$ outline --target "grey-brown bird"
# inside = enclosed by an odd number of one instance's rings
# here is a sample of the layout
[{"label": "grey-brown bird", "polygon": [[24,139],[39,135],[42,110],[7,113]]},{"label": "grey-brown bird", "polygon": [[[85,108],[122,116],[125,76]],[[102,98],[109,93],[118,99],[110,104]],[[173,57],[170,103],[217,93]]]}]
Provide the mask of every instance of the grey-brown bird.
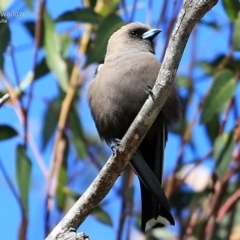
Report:
[{"label": "grey-brown bird", "polygon": [[[160,64],[155,55],[153,40],[161,31],[157,29],[151,29],[146,25],[138,23],[131,23],[122,27],[111,36],[108,42],[106,56],[103,64],[99,67],[93,80],[89,85],[88,94],[88,99],[92,115],[94,119],[100,137],[109,144],[114,143],[116,139],[121,139],[127,131],[134,119],[137,115],[149,95],[146,90],[154,85],[160,68]],[[130,163],[140,180],[140,184],[142,200],[142,216],[141,229],[145,231],[151,228],[161,227],[167,224],[175,225],[168,201],[163,191],[162,186],[164,151],[167,135],[167,131],[169,126],[179,118],[179,102],[177,93],[174,86],[164,106],[148,132]]]}]

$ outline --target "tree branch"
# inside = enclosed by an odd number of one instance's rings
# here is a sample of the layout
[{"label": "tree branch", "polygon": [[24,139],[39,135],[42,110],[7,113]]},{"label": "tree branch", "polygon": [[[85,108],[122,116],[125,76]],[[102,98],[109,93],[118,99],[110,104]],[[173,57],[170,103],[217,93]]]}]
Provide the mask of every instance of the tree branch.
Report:
[{"label": "tree branch", "polygon": [[136,151],[139,145],[164,104],[170,91],[185,47],[191,32],[196,24],[218,1],[216,0],[186,0],[184,3],[168,46],[165,55],[157,80],[152,91],[155,97],[153,102],[152,97],[149,97],[142,108],[122,140],[116,153],[109,158],[109,159],[93,182],[81,197],[70,210],[58,225],[57,225],[46,239],[48,240],[57,239],[66,239],[65,235],[69,234],[70,229],[75,231],[90,213],[93,208],[104,198],[111,188],[114,183]]}]

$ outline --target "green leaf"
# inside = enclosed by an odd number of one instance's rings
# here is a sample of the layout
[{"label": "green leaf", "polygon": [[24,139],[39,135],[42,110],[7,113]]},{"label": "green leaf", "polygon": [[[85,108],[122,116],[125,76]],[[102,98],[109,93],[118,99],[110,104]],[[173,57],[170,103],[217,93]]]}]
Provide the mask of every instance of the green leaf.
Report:
[{"label": "green leaf", "polygon": [[235,22],[235,25],[233,35],[232,46],[233,44],[233,49],[236,50],[240,51],[240,13],[239,11],[238,17]]},{"label": "green leaf", "polygon": [[201,19],[199,23],[206,26],[210,27],[216,30],[219,30],[220,28],[220,27],[216,21],[208,21]]},{"label": "green leaf", "polygon": [[235,20],[237,17],[238,13],[240,10],[240,4],[239,0],[223,0],[223,5],[226,12],[231,21],[235,21]]},{"label": "green leaf", "polygon": [[201,123],[206,123],[211,120],[214,115],[220,112],[226,103],[234,94],[236,87],[236,80],[234,75],[232,71],[228,70],[222,70],[224,71],[220,72],[213,83],[211,88],[209,94],[206,99],[203,106],[203,110],[201,118]]},{"label": "green leaf", "polygon": [[[91,213],[97,220],[101,222],[110,226],[112,226],[112,221],[109,215],[103,208],[103,203],[101,203],[101,205],[94,208]],[[66,187],[63,190],[65,194],[76,201],[81,197],[81,195],[77,193]]]},{"label": "green leaf", "polygon": [[79,117],[77,107],[75,106],[71,109],[68,121],[68,126],[71,128],[73,136],[71,139],[77,151],[78,157],[79,159],[83,159],[87,156],[87,152],[86,145],[84,141],[84,134],[81,121]]},{"label": "green leaf", "polygon": [[45,58],[43,59],[38,63],[37,62],[35,73],[35,80],[44,76],[49,73],[49,69],[46,62],[46,59]]},{"label": "green leaf", "polygon": [[[240,221],[240,201],[237,201],[236,204],[236,209],[235,207],[236,215],[235,213],[234,223],[235,227],[237,224],[239,227]],[[234,194],[236,190],[236,184],[235,187],[234,191],[231,195],[231,197],[233,193]]]},{"label": "green leaf", "polygon": [[173,206],[177,209],[180,210],[186,207],[188,207],[195,194],[194,192],[187,191],[180,189],[182,190],[176,190],[172,196],[171,197],[171,206]]},{"label": "green leaf", "polygon": [[60,211],[63,211],[64,209],[66,199],[66,195],[63,190],[64,186],[66,185],[67,175],[67,171],[65,166],[62,166],[59,173],[58,180],[58,185],[56,193],[57,206]]},{"label": "green leaf", "polygon": [[25,89],[31,85],[33,81],[33,72],[31,71],[29,71],[26,76],[25,76],[23,80],[21,80],[20,85],[15,88],[16,94],[20,95],[21,94],[23,93]]},{"label": "green leaf", "polygon": [[83,140],[83,139],[77,136],[77,134],[73,134],[73,137],[72,135],[71,140],[77,152],[77,155],[78,159],[84,159],[87,155],[87,150],[86,145]]},{"label": "green leaf", "polygon": [[112,226],[112,221],[109,215],[102,207],[98,206],[94,208],[91,214],[99,221],[110,226]]},{"label": "green leaf", "polygon": [[191,85],[191,80],[189,79],[190,78],[182,75],[178,75],[177,78],[177,85],[180,87],[189,88]]},{"label": "green leaf", "polygon": [[48,104],[48,107],[44,115],[43,131],[42,144],[42,149],[45,149],[55,130],[57,126],[58,121],[61,109],[62,102],[63,100],[63,96],[61,95],[59,96],[51,101],[52,102]]},{"label": "green leaf", "polygon": [[60,44],[59,37],[55,31],[55,25],[49,14],[48,14],[46,10],[44,12],[44,45],[46,53],[46,61],[48,66],[50,70],[54,72],[56,76],[60,86],[63,91],[66,91],[68,87],[68,80],[67,67],[65,61],[60,57],[61,48]]},{"label": "green leaf", "polygon": [[212,75],[214,72],[214,66],[212,62],[211,62],[201,61],[203,62],[199,62],[199,65],[202,70],[208,75]]},{"label": "green leaf", "polygon": [[14,129],[11,127],[7,125],[3,125],[5,124],[1,125],[0,126],[0,141],[9,139],[13,137],[18,135],[18,132]]},{"label": "green leaf", "polygon": [[103,20],[99,25],[97,30],[96,31],[95,36],[96,36],[94,40],[90,43],[90,47],[87,50],[87,60],[85,64],[85,67],[95,62],[99,62],[103,60],[106,52],[106,47],[109,39],[112,34],[117,30],[124,24],[120,17],[118,16],[114,13],[115,14],[111,14],[105,18]]},{"label": "green leaf", "polygon": [[61,15],[56,19],[56,22],[67,21],[75,21],[89,23],[96,24],[100,22],[102,18],[99,14],[96,13],[93,9],[89,8],[78,8],[72,11],[67,11]]},{"label": "green leaf", "polygon": [[231,239],[231,237],[230,239],[228,235],[229,229],[229,224],[231,220],[230,219],[230,215],[228,214],[226,214],[222,220],[222,221],[219,222],[214,233],[212,237],[212,239],[216,240]]},{"label": "green leaf", "polygon": [[216,68],[223,62],[225,62],[226,59],[228,59],[227,64],[226,62],[225,68],[226,68],[235,72],[236,70],[237,72],[240,67],[240,59],[232,58],[234,57],[229,58],[228,56],[221,54],[217,56],[211,61],[203,61],[198,63],[199,65],[205,73],[209,75],[213,75]]},{"label": "green leaf", "polygon": [[[35,21],[27,21],[23,22],[23,24],[25,27],[27,31],[34,40],[35,36]],[[44,31],[42,31],[41,34],[40,39],[40,43],[39,44],[41,48],[43,46],[44,38]],[[44,30],[44,23],[42,20],[43,28]]]},{"label": "green leaf", "polygon": [[32,37],[34,38],[35,32],[35,22],[33,21],[27,21],[23,22],[23,23],[27,31],[31,36]]},{"label": "green leaf", "polygon": [[0,3],[0,12],[2,12],[4,10],[10,5],[11,1],[9,0],[1,0]]},{"label": "green leaf", "polygon": [[66,194],[64,190],[65,186],[66,186],[67,178],[67,159],[69,151],[69,142],[67,136],[64,134],[63,138],[65,142],[64,152],[63,156],[63,160],[61,168],[59,173],[58,180],[58,185],[56,193],[57,202],[57,206],[59,210],[63,211],[65,206],[66,198]]},{"label": "green leaf", "polygon": [[18,145],[17,148],[16,158],[17,162],[16,161],[17,171],[17,180],[21,198],[26,215],[28,211],[28,200],[30,184],[31,167],[31,163],[29,158],[28,157],[25,149],[22,145]]},{"label": "green leaf", "polygon": [[219,117],[217,113],[216,115],[214,115],[210,121],[206,123],[206,127],[209,138],[213,144],[213,142],[214,142],[219,133],[220,128],[219,121]]},{"label": "green leaf", "polygon": [[0,69],[3,69],[4,62],[4,58],[3,55],[7,48],[10,41],[11,35],[9,26],[6,18],[2,16],[0,11],[0,40]]},{"label": "green leaf", "polygon": [[112,13],[117,12],[117,11],[119,8],[119,6],[120,0],[108,0],[108,3],[107,4],[103,4],[101,8],[100,13],[101,15],[106,17],[108,15]]},{"label": "green leaf", "polygon": [[67,57],[69,47],[72,41],[71,36],[70,38],[69,34],[61,34],[59,40],[60,40],[61,48],[61,56],[66,57]]},{"label": "green leaf", "polygon": [[67,66],[68,75],[70,76],[71,75],[75,62],[74,64],[74,60],[68,57],[64,59],[67,65]]},{"label": "green leaf", "polygon": [[217,172],[222,176],[226,171],[228,168],[229,170],[229,164],[232,158],[232,154],[234,146],[234,142],[233,132],[231,131],[232,132],[222,134],[222,135],[217,138],[216,139],[214,143],[214,151],[213,155],[215,160]]},{"label": "green leaf", "polygon": [[33,9],[33,0],[24,0],[25,3],[28,8],[32,11]]},{"label": "green leaf", "polygon": [[81,196],[81,195],[73,191],[69,188],[65,186],[63,189],[64,193],[69,197],[73,199],[75,201],[77,201]]},{"label": "green leaf", "polygon": [[89,4],[91,8],[94,8],[96,6],[97,0],[89,0]]}]

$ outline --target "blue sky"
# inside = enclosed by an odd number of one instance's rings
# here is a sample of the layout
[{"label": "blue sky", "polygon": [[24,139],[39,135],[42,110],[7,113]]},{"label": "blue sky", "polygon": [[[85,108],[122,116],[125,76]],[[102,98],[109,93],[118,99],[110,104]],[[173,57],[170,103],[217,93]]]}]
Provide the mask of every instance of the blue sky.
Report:
[{"label": "blue sky", "polygon": [[[229,31],[228,19],[220,3],[202,19],[207,22],[217,21],[221,28],[218,30],[201,25],[197,32],[198,36],[196,54],[195,58],[198,60],[211,60],[215,57],[217,53],[226,53],[229,48],[228,41],[226,41]],[[21,2],[14,1],[7,10],[24,11],[24,17],[20,19],[11,19],[10,24],[12,34],[11,39],[13,46],[17,49],[16,60],[20,79],[24,79],[26,75],[32,67],[33,57],[33,40],[22,26],[21,22],[34,19],[34,14],[27,10]],[[31,178],[31,187],[29,201],[30,205],[28,239],[43,239],[43,227],[45,196],[45,180],[37,164],[34,161]],[[42,144],[39,136],[42,130],[43,113],[46,111],[46,104],[41,99],[49,101],[58,95],[58,88],[53,76],[51,74],[35,83],[36,92],[30,112],[30,130],[32,135],[38,146]],[[0,230],[2,238],[11,240],[17,239],[17,230],[21,219],[19,206],[8,186],[1,171],[0,174],[0,188],[3,197],[0,198],[1,213],[0,216]],[[115,235],[118,225],[118,221],[120,206],[120,202],[116,197],[114,191],[111,191],[106,198],[107,204],[106,209],[111,215],[113,223],[113,229],[107,226],[98,222],[90,215],[82,225],[79,230],[90,234],[90,238],[99,240],[104,239],[115,239]],[[16,187],[15,145],[22,142],[21,138],[16,138],[0,142],[0,161]],[[173,134],[170,135],[166,149],[166,157],[165,172],[167,176],[173,170],[174,162],[178,153],[179,143],[179,139]],[[53,19],[66,11],[79,7],[79,1],[76,0],[68,1],[61,0],[57,1],[51,0],[47,2],[47,7]],[[95,134],[97,134],[85,97],[86,91],[86,86],[83,92],[83,96],[79,104],[79,109],[85,132]],[[23,134],[23,130],[15,111],[8,105],[1,107],[0,124],[9,124]],[[197,82],[197,93],[192,100],[191,106],[188,112],[188,119],[192,119],[196,106],[210,85],[211,79],[206,77],[206,80]],[[185,154],[185,161],[192,161],[199,157],[203,156],[209,151],[210,143],[202,140],[202,144],[197,144],[196,154],[194,157],[191,150],[187,148]],[[180,65],[178,74],[188,75],[191,56],[192,39],[190,39]],[[9,49],[5,55],[5,70],[9,79],[16,87],[16,81],[13,69]],[[93,168],[85,172],[81,177],[85,184],[79,187],[79,192],[84,191],[94,177],[97,173],[97,169]],[[134,20],[146,23],[149,15],[144,6],[147,1],[139,1],[141,6],[137,11]],[[205,139],[205,133],[202,126],[198,123],[193,132],[193,141],[197,141],[200,139]],[[162,1],[154,1],[154,5],[152,9],[153,23],[157,17]],[[157,55],[161,54],[164,35],[164,30],[162,27],[163,33],[158,36],[157,51]],[[51,155],[51,143],[42,154],[47,166]],[[196,79],[203,74],[200,69],[195,69],[194,76]],[[135,196],[136,207],[140,206],[140,197],[138,192]],[[68,26],[59,24],[56,29],[61,32]],[[94,67],[90,66],[89,80],[91,80],[94,72]],[[120,186],[120,180],[118,180],[115,186],[117,190]],[[33,154],[29,150],[29,158],[34,159]],[[128,0],[126,5],[131,6],[133,1]],[[62,217],[58,215],[58,219],[53,220],[54,224]],[[211,167],[211,160],[207,165]],[[231,120],[227,124],[232,125]],[[2,85],[0,78],[0,89]],[[172,230],[176,232],[177,228]]]}]

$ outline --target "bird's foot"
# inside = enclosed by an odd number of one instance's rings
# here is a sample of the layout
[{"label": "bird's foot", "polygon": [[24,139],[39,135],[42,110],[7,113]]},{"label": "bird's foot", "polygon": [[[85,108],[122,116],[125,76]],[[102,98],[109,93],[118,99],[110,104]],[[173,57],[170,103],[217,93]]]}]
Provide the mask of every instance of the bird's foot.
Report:
[{"label": "bird's foot", "polygon": [[149,85],[148,84],[146,91],[147,94],[151,97],[153,101],[155,100],[155,96],[152,91],[152,87]]},{"label": "bird's foot", "polygon": [[115,155],[119,150],[120,145],[121,141],[120,139],[115,139],[115,142],[111,144],[111,147],[110,145],[112,152],[113,150],[113,155]]}]

